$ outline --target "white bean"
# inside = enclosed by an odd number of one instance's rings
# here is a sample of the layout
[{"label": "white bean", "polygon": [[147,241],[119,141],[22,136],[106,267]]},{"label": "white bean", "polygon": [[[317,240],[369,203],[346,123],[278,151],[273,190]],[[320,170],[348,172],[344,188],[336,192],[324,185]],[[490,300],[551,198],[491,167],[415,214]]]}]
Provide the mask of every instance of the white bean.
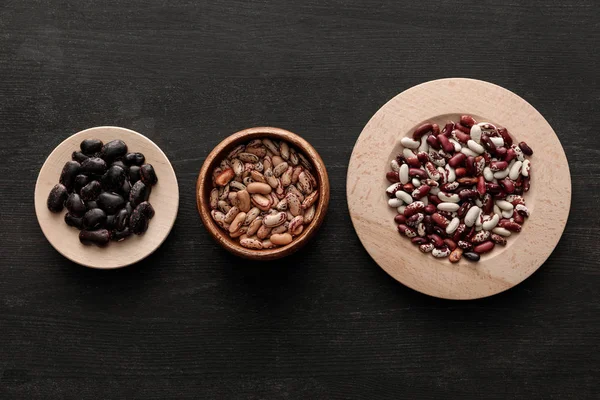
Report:
[{"label": "white bean", "polygon": [[490,137],[490,139],[495,146],[498,147],[504,147],[504,141],[502,137]]},{"label": "white bean", "polygon": [[403,137],[401,140],[401,144],[405,147],[411,149],[416,149],[420,146],[420,142],[412,139],[413,138],[407,137]]},{"label": "white bean", "polygon": [[524,177],[528,177],[529,176],[530,166],[530,161],[528,160],[524,160],[523,163],[521,171],[521,173]]},{"label": "white bean", "polygon": [[502,210],[502,212],[501,214],[503,218],[511,218],[513,214],[513,211],[511,210]]},{"label": "white bean", "polygon": [[482,154],[485,150],[483,146],[473,140],[469,140],[467,143],[469,149],[478,154]]},{"label": "white bean", "polygon": [[420,180],[416,178],[413,178],[412,181],[413,186],[416,188],[421,186],[422,185]]},{"label": "white bean", "polygon": [[445,166],[446,172],[446,182],[450,183],[455,181],[456,180],[456,176],[455,169],[449,165],[447,165]]},{"label": "white bean", "polygon": [[497,199],[496,204],[499,208],[503,210],[512,211],[514,208],[513,204],[507,201],[503,200],[498,200]]},{"label": "white bean", "polygon": [[444,211],[450,211],[448,212],[456,211],[461,207],[456,203],[448,202],[443,202],[437,205],[437,209]]},{"label": "white bean", "polygon": [[403,151],[403,156],[406,158],[414,157],[416,156],[414,152],[410,149],[408,148],[404,148]]},{"label": "white bean", "polygon": [[404,213],[406,206],[404,205],[402,205],[397,208],[397,212],[400,214],[404,214]]},{"label": "white bean", "polygon": [[471,139],[477,143],[480,143],[482,131],[480,126],[478,125],[473,125],[471,128],[470,133]]},{"label": "white bean", "polygon": [[391,167],[392,171],[397,172],[400,170],[400,166],[397,160],[395,159],[393,159],[390,164],[391,164]]},{"label": "white bean", "polygon": [[483,224],[482,225],[484,230],[489,231],[496,227],[496,226],[498,223],[500,218],[498,214],[494,214],[494,215],[490,220],[483,222]]},{"label": "white bean", "polygon": [[521,173],[521,169],[523,165],[523,162],[521,161],[517,161],[512,167],[510,170],[509,174],[509,178],[513,180],[516,180],[519,176]]},{"label": "white bean", "polygon": [[462,148],[461,144],[456,140],[452,138],[449,139],[449,140],[454,146],[455,152],[460,152],[460,151]]},{"label": "white bean", "polygon": [[490,182],[493,181],[494,177],[494,174],[489,167],[485,167],[483,173],[483,175],[486,181]]},{"label": "white bean", "polygon": [[438,198],[444,202],[457,203],[461,200],[460,199],[459,195],[457,194],[452,193],[448,194],[445,193],[440,191],[438,194]]},{"label": "white bean", "polygon": [[467,147],[461,147],[463,148],[459,151],[462,153],[466,155],[467,156],[471,156],[476,157],[478,154]]},{"label": "white bean", "polygon": [[494,172],[493,176],[494,176],[495,179],[502,179],[506,178],[509,174],[509,168],[506,168],[505,170]]},{"label": "white bean", "polygon": [[406,204],[411,204],[413,201],[412,196],[407,193],[401,190],[396,192],[396,197],[401,200]]},{"label": "white bean", "polygon": [[393,198],[388,200],[388,205],[391,207],[396,208],[401,206],[402,204],[403,206],[403,201],[397,198]]},{"label": "white bean", "polygon": [[492,232],[497,234],[503,236],[507,237],[511,235],[511,232],[508,230],[504,228],[500,227],[496,227],[492,229]]},{"label": "white bean", "polygon": [[455,232],[458,227],[460,223],[460,219],[457,217],[456,217],[452,219],[446,228],[446,233],[450,235],[451,234]]},{"label": "white bean", "polygon": [[422,137],[421,136],[420,145],[418,149],[419,152],[428,152],[429,150],[429,145],[427,142],[427,137],[430,135],[424,135]]},{"label": "white bean", "polygon": [[410,179],[409,174],[409,166],[406,164],[402,164],[404,165],[400,166],[399,173],[399,178],[401,183],[404,184],[408,183]]},{"label": "white bean", "polygon": [[476,223],[474,222],[478,219],[482,209],[477,206],[474,206],[469,209],[464,219],[464,222],[467,227],[471,227]]}]

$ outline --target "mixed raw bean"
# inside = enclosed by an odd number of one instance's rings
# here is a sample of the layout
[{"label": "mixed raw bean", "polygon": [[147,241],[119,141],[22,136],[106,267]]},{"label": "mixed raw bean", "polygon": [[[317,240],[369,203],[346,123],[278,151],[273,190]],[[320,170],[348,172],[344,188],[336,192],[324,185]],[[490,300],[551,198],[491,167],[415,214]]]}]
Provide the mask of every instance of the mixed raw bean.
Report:
[{"label": "mixed raw bean", "polygon": [[148,201],[152,187],[158,181],[153,165],[145,163],[145,156],[141,153],[129,153],[126,143],[121,140],[114,140],[105,144],[97,139],[86,139],[80,143],[80,151],[72,152],[72,159],[64,165],[59,182],[50,192],[47,202],[49,210],[56,213],[61,212],[66,206],[65,223],[80,230],[79,238],[82,244],[103,246],[108,244],[110,240],[122,241],[133,233],[140,235],[148,229],[149,220],[154,216],[154,209]]},{"label": "mixed raw bean", "polygon": [[479,261],[481,254],[491,252],[496,245],[506,246],[508,236],[515,232],[520,232],[525,219],[530,216],[523,195],[530,189],[531,163],[526,157],[532,155],[533,151],[525,142],[515,143],[506,128],[498,127],[486,122],[477,123],[472,116],[463,115],[458,122],[449,121],[442,129],[435,123],[425,123],[416,129],[411,137],[405,137],[400,140],[404,150],[391,163],[391,170],[385,176],[391,184],[386,191],[389,198],[388,204],[399,212],[394,220],[401,235],[408,237],[424,253],[430,253],[437,258],[449,257],[450,262],[458,262],[463,256],[471,261]]},{"label": "mixed raw bean", "polygon": [[290,244],[314,218],[319,195],[318,184],[311,172],[313,168],[307,158],[286,142],[266,138],[253,140],[246,144],[236,146],[213,172],[213,188],[210,194],[210,207],[213,220],[233,238],[238,239],[241,246],[251,249],[269,249]]}]

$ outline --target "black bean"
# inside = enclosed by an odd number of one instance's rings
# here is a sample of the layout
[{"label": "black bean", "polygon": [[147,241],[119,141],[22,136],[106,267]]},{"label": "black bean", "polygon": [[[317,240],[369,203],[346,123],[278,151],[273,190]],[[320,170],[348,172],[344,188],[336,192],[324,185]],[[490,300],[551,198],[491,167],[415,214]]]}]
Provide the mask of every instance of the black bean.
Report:
[{"label": "black bean", "polygon": [[81,169],[81,164],[76,161],[68,161],[64,166],[60,177],[59,182],[65,186],[69,192],[73,187],[75,178],[79,173]]},{"label": "black bean", "polygon": [[132,187],[129,181],[129,180],[126,179],[123,184],[121,188],[120,192],[125,199],[127,199],[129,198],[130,192]]},{"label": "black bean", "polygon": [[89,201],[85,203],[86,205],[86,209],[89,210],[94,208],[98,208],[97,202],[95,201]]},{"label": "black bean", "polygon": [[109,214],[115,214],[119,210],[125,206],[125,200],[119,195],[115,193],[103,192],[98,197],[97,201],[99,208],[103,210]]},{"label": "black bean", "polygon": [[111,230],[115,228],[116,224],[116,215],[107,215],[107,217],[105,227],[106,229]]},{"label": "black bean", "polygon": [[122,168],[125,172],[126,176],[128,174],[129,166],[125,164],[122,160],[119,160],[114,162],[111,164],[111,168],[113,166],[118,166]]},{"label": "black bean", "polygon": [[81,163],[87,159],[89,158],[89,157],[81,152],[76,151],[72,153],[72,160]]},{"label": "black bean", "polygon": [[128,202],[125,207],[125,208],[127,211],[129,215],[131,215],[134,209],[133,205],[129,202]]},{"label": "black bean", "polygon": [[125,180],[125,173],[124,169],[119,166],[111,166],[102,177],[101,181],[103,189],[109,191],[117,191],[121,189],[123,184]]},{"label": "black bean", "polygon": [[101,191],[101,183],[95,180],[90,182],[85,186],[81,189],[80,193],[81,197],[84,201],[89,201],[96,200],[99,195],[100,195]]},{"label": "black bean", "polygon": [[89,177],[86,175],[80,174],[75,177],[74,184],[74,188],[75,192],[79,193],[82,188],[87,185],[90,181]]},{"label": "black bean", "polygon": [[136,207],[141,210],[139,211],[142,213],[149,219],[152,219],[155,214],[154,208],[152,206],[149,202],[146,201],[141,203]]},{"label": "black bean", "polygon": [[71,213],[66,213],[64,219],[67,225],[77,228],[80,230],[83,228],[83,222],[81,217],[76,217],[70,214]]},{"label": "black bean", "polygon": [[129,214],[125,208],[122,208],[115,216],[115,226],[116,230],[121,231],[125,229],[128,225],[129,221]]},{"label": "black bean", "polygon": [[140,176],[142,181],[146,184],[150,186],[156,184],[158,180],[154,169],[152,165],[150,164],[145,164],[140,167]]},{"label": "black bean", "polygon": [[471,261],[479,261],[480,257],[481,256],[477,253],[473,252],[464,252],[463,255],[466,258]]},{"label": "black bean", "polygon": [[104,229],[99,230],[91,231],[82,230],[79,235],[80,242],[85,245],[90,245],[94,244],[98,246],[104,246],[109,243],[110,238],[110,234],[108,230]]},{"label": "black bean", "polygon": [[63,210],[64,204],[68,196],[68,192],[66,187],[62,184],[59,183],[54,186],[50,192],[47,201],[47,205],[48,209],[52,212],[60,212]]},{"label": "black bean", "polygon": [[95,139],[86,139],[81,142],[80,147],[81,151],[86,155],[91,156],[95,153],[96,153],[100,152],[103,146],[103,142],[101,140]]},{"label": "black bean", "polygon": [[151,187],[146,185],[142,181],[138,181],[132,186],[129,197],[129,202],[131,202],[133,207],[135,207],[141,203],[148,200],[151,192]]},{"label": "black bean", "polygon": [[121,140],[116,139],[103,145],[101,152],[101,157],[106,161],[110,163],[125,155],[127,152],[127,145]]},{"label": "black bean", "polygon": [[81,164],[82,171],[87,174],[103,175],[107,168],[107,164],[102,158],[94,157],[90,157]]},{"label": "black bean", "polygon": [[139,235],[143,233],[147,230],[148,226],[148,217],[138,205],[134,210],[130,217],[129,224],[130,230],[135,234]]},{"label": "black bean", "polygon": [[130,231],[129,227],[125,227],[124,229],[119,231],[115,230],[111,231],[110,236],[111,234],[111,240],[120,242],[131,235],[131,231]]},{"label": "black bean", "polygon": [[136,152],[134,153],[127,153],[124,158],[125,163],[129,165],[133,165],[140,166],[145,163],[145,157],[142,153]]},{"label": "black bean", "polygon": [[70,214],[76,217],[81,217],[85,214],[86,210],[86,206],[77,193],[70,194],[65,203],[65,205]]},{"label": "black bean", "polygon": [[132,185],[133,184],[140,180],[140,167],[138,166],[131,166],[129,169],[129,179]]},{"label": "black bean", "polygon": [[95,208],[88,211],[84,214],[83,221],[83,226],[87,229],[91,230],[95,229],[102,228],[106,222],[107,218],[106,214],[103,210],[99,208]]}]

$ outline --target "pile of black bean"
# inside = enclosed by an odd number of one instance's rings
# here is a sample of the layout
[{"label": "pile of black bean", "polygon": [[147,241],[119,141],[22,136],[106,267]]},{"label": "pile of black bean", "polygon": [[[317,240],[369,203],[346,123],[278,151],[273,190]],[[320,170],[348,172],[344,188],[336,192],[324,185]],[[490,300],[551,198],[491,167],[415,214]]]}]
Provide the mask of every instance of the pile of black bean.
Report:
[{"label": "pile of black bean", "polygon": [[49,195],[47,205],[50,211],[58,213],[66,207],[65,223],[80,230],[79,238],[82,244],[104,246],[111,240],[122,241],[133,233],[140,235],[148,229],[149,220],[154,216],[154,209],[148,201],[152,186],[157,183],[157,178],[153,165],[145,163],[145,156],[141,153],[129,153],[126,143],[121,140],[114,140],[105,144],[97,139],[86,139],[80,143],[80,151],[73,152],[71,161],[66,163],[60,176],[60,183],[54,186]]}]

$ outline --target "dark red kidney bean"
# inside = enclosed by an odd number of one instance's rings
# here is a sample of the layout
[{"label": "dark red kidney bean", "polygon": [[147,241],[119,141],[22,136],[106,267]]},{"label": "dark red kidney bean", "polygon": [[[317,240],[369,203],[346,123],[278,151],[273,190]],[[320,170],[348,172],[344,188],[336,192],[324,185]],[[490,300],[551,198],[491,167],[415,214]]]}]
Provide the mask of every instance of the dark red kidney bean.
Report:
[{"label": "dark red kidney bean", "polygon": [[127,153],[127,145],[121,140],[117,139],[109,142],[104,145],[101,150],[101,158],[108,162],[111,162],[123,156]]},{"label": "dark red kidney bean", "polygon": [[505,198],[507,195],[507,193],[503,190],[502,189],[498,192],[493,194],[493,198],[496,200]]},{"label": "dark red kidney bean", "polygon": [[107,214],[103,210],[99,208],[95,208],[88,211],[84,214],[83,219],[83,225],[85,229],[91,230],[95,229],[102,228],[106,222]]},{"label": "dark red kidney bean", "polygon": [[136,209],[140,209],[140,213],[141,211],[148,219],[152,219],[155,215],[155,211],[151,204],[146,201],[141,203],[136,207]]},{"label": "dark red kidney bean", "polygon": [[518,224],[522,225],[524,222],[524,217],[515,210],[513,213],[513,220]]},{"label": "dark red kidney bean", "polygon": [[146,185],[141,181],[137,181],[133,186],[130,191],[129,200],[133,207],[135,207],[141,203],[148,200],[151,192],[151,187]]},{"label": "dark red kidney bean", "polygon": [[129,179],[131,184],[133,184],[138,181],[140,180],[140,167],[136,166],[131,166],[129,169]]},{"label": "dark red kidney bean", "polygon": [[[404,224],[399,224],[397,227],[398,232],[402,235],[404,236],[411,237],[415,237],[416,235],[416,230],[413,228]],[[134,209],[134,214],[137,209],[137,207],[135,211]]]},{"label": "dark red kidney bean", "polygon": [[493,200],[492,196],[488,193],[487,193],[483,196],[482,201],[482,210],[485,215],[489,215],[493,210],[494,203]]},{"label": "dark red kidney bean", "polygon": [[72,154],[72,160],[81,163],[87,159],[89,158],[89,157],[81,152],[77,151],[74,151]]},{"label": "dark red kidney bean", "polygon": [[64,204],[68,197],[68,190],[64,185],[59,183],[54,186],[51,190],[48,197],[47,201],[47,205],[48,209],[52,212],[60,212],[63,210]]},{"label": "dark red kidney bean", "polygon": [[461,165],[463,164],[466,159],[466,155],[462,153],[456,153],[448,162],[448,163],[451,167],[456,168]]},{"label": "dark red kidney bean", "polygon": [[417,140],[419,139],[425,134],[432,131],[433,127],[434,126],[430,123],[425,123],[417,128],[413,133],[413,139]]},{"label": "dark red kidney bean", "polygon": [[475,176],[476,175],[475,158],[476,157],[470,156],[469,156],[466,158],[465,165],[467,171],[467,175],[471,176]]},{"label": "dark red kidney bean", "polygon": [[427,185],[422,185],[416,189],[412,192],[412,196],[414,200],[418,200],[427,195],[431,189],[431,187]]},{"label": "dark red kidney bean", "polygon": [[436,212],[437,209],[435,205],[433,204],[429,204],[425,207],[424,212],[424,213],[428,214],[432,214]]},{"label": "dark red kidney bean", "polygon": [[396,171],[390,171],[386,173],[386,179],[391,183],[396,183],[400,181],[399,177],[399,173]]},{"label": "dark red kidney bean", "polygon": [[498,226],[506,229],[512,232],[520,232],[522,228],[523,227],[519,224],[515,222],[508,219],[503,218],[498,222]]},{"label": "dark red kidney bean", "polygon": [[[460,168],[456,168],[455,173],[457,178],[460,178],[466,176],[467,172],[466,168],[462,167],[458,167]],[[462,154],[461,152],[460,154]]]},{"label": "dark red kidney bean", "polygon": [[506,156],[507,151],[508,150],[504,147],[497,147],[496,150],[495,155],[500,159],[501,159]]},{"label": "dark red kidney bean", "polygon": [[533,150],[528,146],[526,142],[523,141],[519,143],[520,150],[521,149],[525,155],[530,156],[533,154]]},{"label": "dark red kidney bean", "polygon": [[411,239],[411,242],[414,244],[419,245],[428,243],[428,241],[426,238],[422,237],[415,237]]},{"label": "dark red kidney bean", "polygon": [[434,123],[433,125],[432,123],[432,129],[431,131],[434,136],[438,136],[440,132],[440,128],[438,124]]},{"label": "dark red kidney bean", "polygon": [[465,231],[466,232],[464,236],[465,240],[470,241],[472,241],[473,238],[476,233],[476,227],[474,224],[470,229]]},{"label": "dark red kidney bean", "polygon": [[450,221],[453,217],[452,218],[452,213],[448,211],[438,210],[438,213],[449,220]]},{"label": "dark red kidney bean", "polygon": [[66,224],[72,227],[74,227],[78,229],[83,229],[83,224],[82,217],[76,217],[70,214],[71,213],[66,213],[64,219]]},{"label": "dark red kidney bean", "polygon": [[96,198],[100,195],[101,191],[101,183],[95,180],[90,182],[85,186],[81,189],[80,193],[81,197],[84,201],[89,201],[96,200]]},{"label": "dark red kidney bean", "polygon": [[461,200],[463,200],[476,197],[478,194],[479,193],[475,190],[471,189],[463,189],[459,191],[458,194]]},{"label": "dark red kidney bean", "polygon": [[455,152],[454,151],[454,146],[445,135],[441,135],[437,137],[437,138],[441,146],[445,152],[450,154]]},{"label": "dark red kidney bean", "polygon": [[86,139],[81,142],[80,147],[82,153],[86,155],[91,156],[96,153],[100,152],[103,146],[103,142],[101,140],[97,139]]},{"label": "dark red kidney bean", "polygon": [[150,164],[145,164],[140,167],[140,175],[141,179],[146,185],[150,185],[151,186],[156,184],[158,180],[154,169],[152,165]]},{"label": "dark red kidney bean", "polygon": [[132,186],[129,181],[130,180],[125,180],[121,188],[120,192],[125,199],[128,199],[129,197]]},{"label": "dark red kidney bean", "polygon": [[412,183],[407,183],[402,186],[402,190],[408,193],[410,193],[416,189]]},{"label": "dark red kidney bean", "polygon": [[495,193],[499,193],[502,189],[501,189],[500,185],[492,182],[484,182],[485,187],[487,190],[489,192],[493,194]]},{"label": "dark red kidney bean", "polygon": [[437,212],[431,215],[432,219],[435,224],[445,229],[448,225],[450,221],[444,216],[439,212]]},{"label": "dark red kidney bean", "polygon": [[123,159],[126,164],[131,165],[135,165],[139,166],[143,165],[145,161],[145,157],[144,154],[137,152],[133,153],[127,153],[124,157]]},{"label": "dark red kidney bean", "polygon": [[460,118],[460,123],[465,126],[470,128],[471,127],[476,124],[476,122],[472,116],[468,115],[462,115]]},{"label": "dark red kidney bean", "polygon": [[523,192],[528,192],[530,188],[530,177],[528,176],[523,179],[523,182],[522,186]]},{"label": "dark red kidney bean", "polygon": [[455,128],[463,132],[463,133],[470,134],[470,128],[464,125],[463,125],[459,122],[458,121],[455,125]]},{"label": "dark red kidney bean", "polygon": [[103,159],[95,157],[90,157],[81,163],[81,168],[82,172],[86,174],[103,175],[107,168],[107,164]]},{"label": "dark red kidney bean", "polygon": [[425,171],[425,170],[417,168],[409,168],[409,176],[414,177],[425,179],[427,178],[427,174]]},{"label": "dark red kidney bean", "polygon": [[457,241],[461,240],[467,228],[465,224],[464,223],[460,223],[457,229],[454,233],[452,237],[453,241]]},{"label": "dark red kidney bean", "polygon": [[119,242],[127,238],[127,237],[131,236],[131,232],[129,228],[130,227],[125,227],[124,229],[119,231],[113,230],[110,234],[110,238],[111,240]]},{"label": "dark red kidney bean", "polygon": [[492,171],[493,172],[497,172],[503,170],[504,170],[508,167],[508,163],[505,161],[493,161],[491,162],[490,163],[490,168]]},{"label": "dark red kidney bean", "polygon": [[472,261],[476,262],[480,260],[480,255],[474,252],[464,252],[463,254],[463,258],[464,257],[470,261]]},{"label": "dark red kidney bean", "polygon": [[79,235],[80,242],[85,245],[91,245],[93,244],[101,247],[107,245],[110,239],[110,235],[109,230],[103,229],[92,231],[82,230]]},{"label": "dark red kidney bean", "polygon": [[71,193],[68,197],[65,203],[65,207],[66,207],[70,214],[76,217],[81,217],[85,214],[86,210],[86,206],[77,193]]},{"label": "dark red kidney bean", "polygon": [[81,164],[76,161],[68,161],[63,168],[60,176],[59,183],[63,184],[67,189],[69,191],[71,191],[73,187],[75,178],[80,172],[81,168]]},{"label": "dark red kidney bean", "polygon": [[121,189],[126,178],[124,169],[119,166],[111,166],[102,177],[101,181],[103,189],[109,191],[113,191],[115,192]]},{"label": "dark red kidney bean", "polygon": [[430,204],[436,205],[441,203],[443,201],[436,195],[429,194],[428,196],[428,200]]},{"label": "dark red kidney bean", "polygon": [[503,138],[506,148],[511,146],[513,142],[511,137],[508,132],[506,128],[505,128],[502,127],[497,129],[498,134]]},{"label": "dark red kidney bean", "polygon": [[457,181],[460,184],[468,186],[476,185],[477,184],[478,178],[474,177],[464,177],[457,179]]},{"label": "dark red kidney bean", "polygon": [[449,238],[444,238],[443,241],[452,252],[457,246],[456,242]]},{"label": "dark red kidney bean", "polygon": [[421,151],[417,153],[417,158],[422,165],[431,160],[430,159],[428,153],[423,151]]},{"label": "dark red kidney bean", "polygon": [[401,165],[406,163],[404,156],[402,154],[398,154],[396,157],[396,161],[397,161],[399,165]]},{"label": "dark red kidney bean", "polygon": [[95,201],[89,201],[85,203],[86,205],[86,209],[88,210],[96,208],[98,208],[97,202]]},{"label": "dark red kidney bean", "polygon": [[517,157],[516,153],[513,148],[508,148],[505,155],[503,159],[503,161],[507,163],[508,166],[508,163]]},{"label": "dark red kidney bean", "polygon": [[74,182],[74,191],[78,193],[79,193],[82,188],[88,184],[90,180],[88,176],[83,174],[80,174],[75,177]]},{"label": "dark red kidney bean", "polygon": [[459,130],[455,130],[454,129],[453,134],[459,142],[466,144],[468,141],[469,140],[471,139],[470,134],[463,132]]},{"label": "dark red kidney bean", "polygon": [[489,252],[494,248],[495,244],[493,241],[488,240],[478,245],[473,248],[473,251],[478,254],[481,254]]},{"label": "dark red kidney bean", "polygon": [[124,207],[126,203],[123,197],[115,193],[103,192],[98,197],[97,201],[99,208],[103,210],[108,214],[115,214],[119,210]]},{"label": "dark red kidney bean", "polygon": [[406,224],[407,220],[405,216],[401,214],[399,214],[394,217],[394,221],[397,225],[402,224]]},{"label": "dark red kidney bean", "polygon": [[437,137],[432,135],[428,136],[427,140],[426,140],[430,147],[435,148],[433,149],[439,150],[440,148],[440,144]]},{"label": "dark red kidney bean", "polygon": [[433,225],[432,230],[433,228],[433,233],[439,235],[441,237],[445,235],[445,230],[439,226],[435,225]]},{"label": "dark red kidney bean", "polygon": [[411,167],[417,168],[421,166],[421,162],[419,161],[418,157],[414,156],[415,157],[407,157],[406,159],[406,163]]},{"label": "dark red kidney bean", "polygon": [[416,227],[418,223],[422,222],[424,218],[424,214],[422,213],[418,213],[412,216],[407,219],[406,225],[413,227]]},{"label": "dark red kidney bean", "polygon": [[507,239],[504,237],[500,235],[493,233],[490,236],[491,240],[495,243],[504,246],[507,244]]},{"label": "dark red kidney bean", "polygon": [[441,133],[446,136],[450,136],[455,126],[454,122],[450,121],[446,123]]},{"label": "dark red kidney bean", "polygon": [[444,183],[440,186],[440,190],[450,193],[455,191],[455,190],[459,188],[459,183],[455,181],[456,182],[452,182]]},{"label": "dark red kidney bean", "polygon": [[148,218],[143,211],[139,206],[135,208],[130,216],[129,223],[129,227],[132,233],[139,235],[143,233],[147,230],[148,226]]},{"label": "dark red kidney bean", "polygon": [[487,185],[485,179],[481,174],[478,178],[477,187],[476,185],[477,191],[482,197],[486,192]]},{"label": "dark red kidney bean", "polygon": [[481,137],[481,141],[488,150],[493,154],[495,154],[497,149],[496,148],[495,144],[491,141],[490,137],[486,134],[482,134]]},{"label": "dark red kidney bean", "polygon": [[507,178],[504,179],[499,181],[500,186],[507,192],[505,193],[513,193],[515,189],[515,185],[511,179]]},{"label": "dark red kidney bean", "polygon": [[435,247],[440,247],[444,245],[444,241],[443,240],[439,235],[434,233],[427,236],[431,243],[433,243]]},{"label": "dark red kidney bean", "polygon": [[457,216],[460,218],[464,218],[464,217],[472,206],[472,203],[468,202],[463,202],[457,211]]}]

